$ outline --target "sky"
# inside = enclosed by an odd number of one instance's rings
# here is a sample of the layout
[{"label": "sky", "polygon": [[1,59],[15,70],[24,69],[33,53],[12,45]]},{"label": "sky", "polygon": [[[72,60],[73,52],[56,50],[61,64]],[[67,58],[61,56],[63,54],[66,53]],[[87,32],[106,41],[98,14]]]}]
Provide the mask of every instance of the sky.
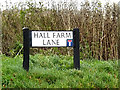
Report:
[{"label": "sky", "polygon": [[[41,2],[42,1],[44,5],[45,4],[48,2],[54,1],[58,3],[61,1],[67,1],[67,2],[71,1],[71,0],[0,0],[0,4],[1,10],[5,9],[6,7],[6,1],[7,1],[8,5],[14,5],[14,3],[24,2],[28,1],[32,1]],[[111,5],[114,1],[114,3],[118,3],[120,0],[98,0],[101,1],[103,5],[107,2],[111,3]],[[92,2],[93,1],[93,2],[97,0],[73,0],[72,1],[75,2],[79,3],[78,4],[84,1],[88,1]],[[11,1],[11,4],[10,3]]]}]

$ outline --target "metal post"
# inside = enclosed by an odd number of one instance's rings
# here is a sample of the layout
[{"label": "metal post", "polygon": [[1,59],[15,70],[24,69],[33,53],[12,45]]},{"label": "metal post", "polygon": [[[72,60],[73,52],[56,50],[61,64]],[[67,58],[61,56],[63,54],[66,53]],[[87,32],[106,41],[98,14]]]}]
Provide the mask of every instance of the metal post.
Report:
[{"label": "metal post", "polygon": [[75,29],[73,29],[73,43],[74,47],[73,45],[74,53],[74,68],[76,69],[80,69],[80,57],[79,44],[79,29],[77,28]]},{"label": "metal post", "polygon": [[30,36],[29,32],[29,28],[25,27],[24,29],[23,27],[23,51],[24,49],[23,56],[23,68],[27,71],[29,71],[29,51],[30,47],[29,40],[29,34]]}]

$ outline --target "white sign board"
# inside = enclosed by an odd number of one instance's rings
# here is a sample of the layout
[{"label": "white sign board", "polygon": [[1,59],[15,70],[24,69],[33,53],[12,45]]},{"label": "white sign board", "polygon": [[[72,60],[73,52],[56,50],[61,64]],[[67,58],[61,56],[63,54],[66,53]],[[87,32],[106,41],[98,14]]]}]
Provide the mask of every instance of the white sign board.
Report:
[{"label": "white sign board", "polygon": [[32,31],[32,47],[72,47],[73,45],[73,31]]}]

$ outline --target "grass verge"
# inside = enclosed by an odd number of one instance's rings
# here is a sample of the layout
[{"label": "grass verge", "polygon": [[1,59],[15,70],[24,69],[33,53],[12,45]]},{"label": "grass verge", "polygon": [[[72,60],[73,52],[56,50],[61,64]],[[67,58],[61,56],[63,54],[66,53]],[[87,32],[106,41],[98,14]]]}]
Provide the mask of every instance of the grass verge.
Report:
[{"label": "grass verge", "polygon": [[3,59],[2,60],[2,88],[118,88],[118,61],[116,60],[103,61],[93,60],[81,60],[80,63],[80,70],[77,70],[73,69],[73,57],[71,56],[56,56],[58,55],[50,56],[45,56],[37,54],[34,56],[30,56],[30,68],[29,72],[26,72],[22,67],[22,63],[23,61],[22,56],[18,56],[17,58],[12,58],[2,55]]}]

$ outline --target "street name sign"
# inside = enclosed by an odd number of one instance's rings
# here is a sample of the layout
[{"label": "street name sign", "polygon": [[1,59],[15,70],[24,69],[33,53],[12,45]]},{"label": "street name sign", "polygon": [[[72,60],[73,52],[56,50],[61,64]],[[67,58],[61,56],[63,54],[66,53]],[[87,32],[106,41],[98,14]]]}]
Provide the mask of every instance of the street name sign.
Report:
[{"label": "street name sign", "polygon": [[73,31],[34,31],[30,32],[32,33],[32,47],[72,47],[73,45]]},{"label": "street name sign", "polygon": [[29,30],[29,28],[23,28],[23,68],[27,71],[29,71],[29,54],[30,48],[46,47],[73,47],[73,51],[74,57],[73,56],[74,62],[74,68],[76,69],[80,69],[80,58],[79,43],[79,29],[77,28],[72,31],[66,30],[68,31],[49,31],[33,30]]}]

